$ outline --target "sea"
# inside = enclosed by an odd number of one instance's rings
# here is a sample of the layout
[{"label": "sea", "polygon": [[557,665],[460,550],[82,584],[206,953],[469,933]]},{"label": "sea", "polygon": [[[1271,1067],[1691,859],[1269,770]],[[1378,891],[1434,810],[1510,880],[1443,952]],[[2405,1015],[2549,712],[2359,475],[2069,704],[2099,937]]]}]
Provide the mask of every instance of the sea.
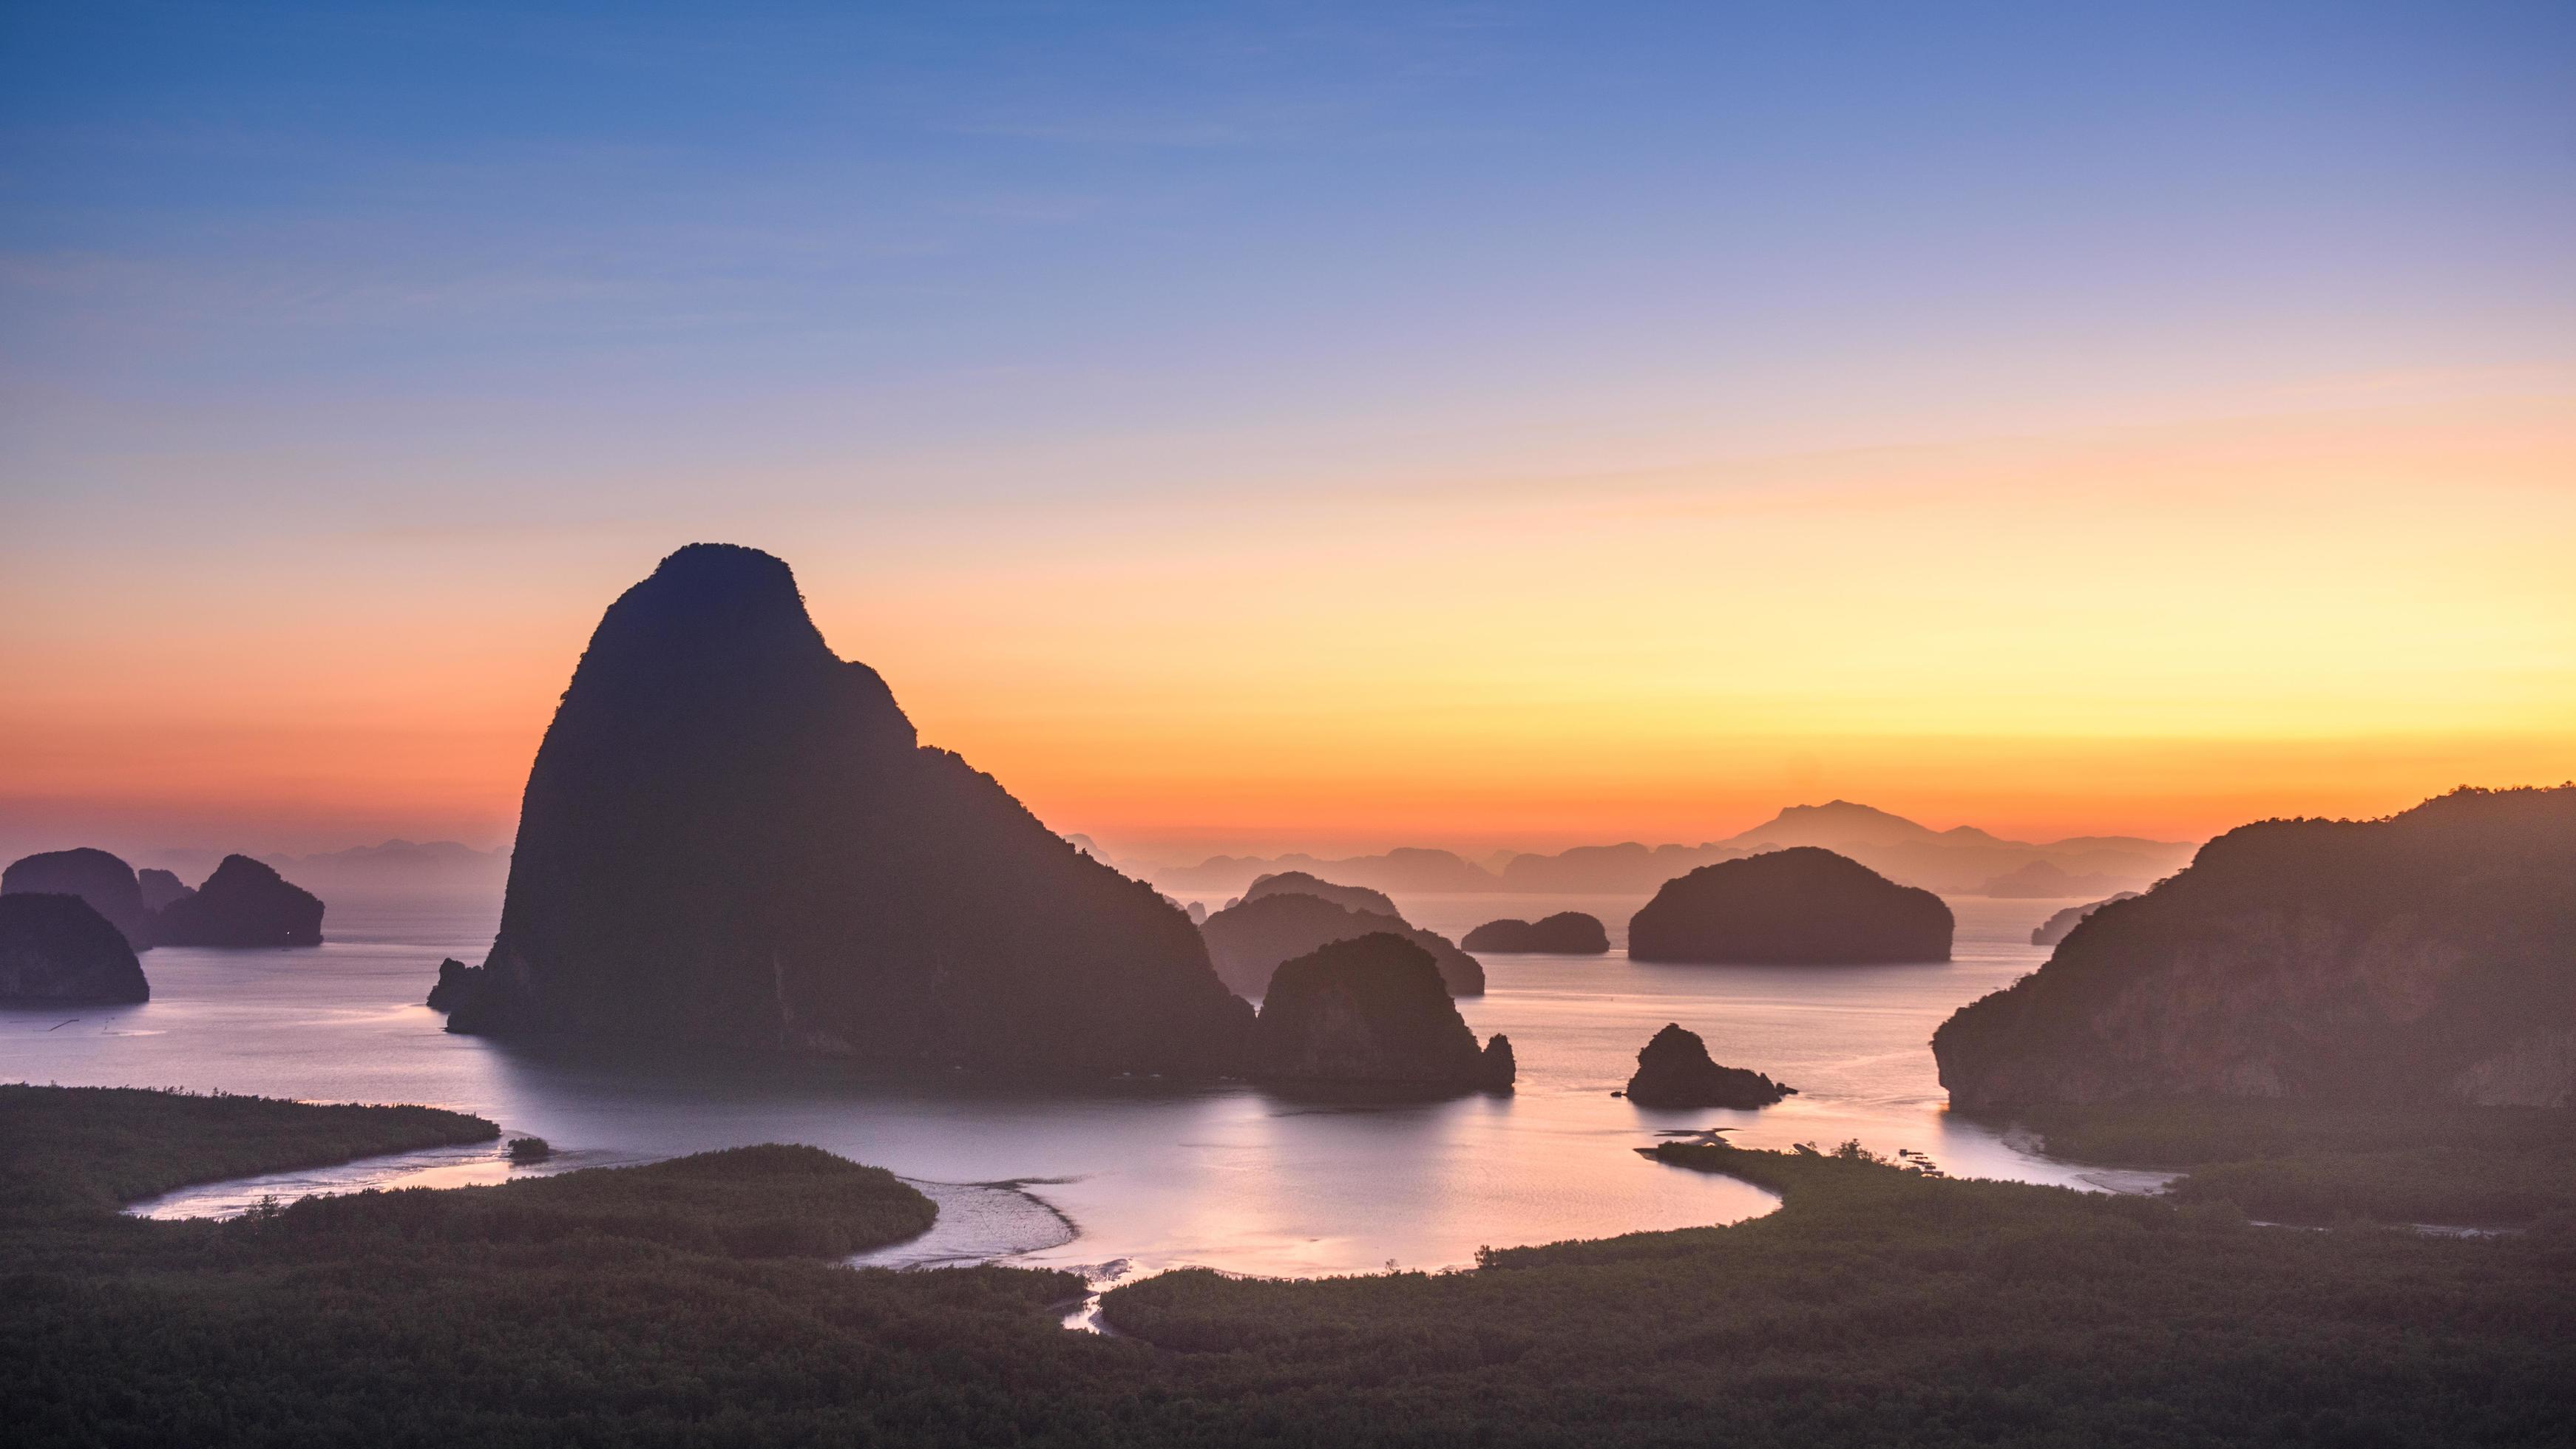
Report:
[{"label": "sea", "polygon": [[[763,1141],[809,1143],[907,1177],[940,1203],[938,1227],[861,1261],[904,1268],[992,1261],[1073,1269],[1100,1283],[1190,1264],[1250,1275],[1300,1276],[1468,1266],[1479,1250],[1740,1221],[1777,1204],[1743,1181],[1664,1165],[1639,1154],[1659,1141],[1714,1132],[1751,1147],[1858,1143],[1962,1177],[2005,1178],[2099,1190],[2149,1190],[2160,1178],[2051,1161],[2011,1128],[1949,1113],[1927,1042],[1949,1012],[2034,970],[2046,956],[2028,933],[2067,901],[1956,898],[1957,941],[1949,963],[1842,967],[1662,965],[1628,960],[1624,926],[1644,896],[1398,895],[1408,919],[1455,939],[1486,919],[1582,909],[1603,919],[1615,944],[1608,956],[1483,955],[1489,990],[1458,1005],[1478,1037],[1507,1032],[1519,1061],[1516,1093],[1432,1102],[1313,1103],[1246,1087],[1121,1080],[1074,1089],[949,1080],[884,1083],[829,1062],[526,1046],[450,1034],[423,1002],[443,956],[479,962],[498,925],[499,893],[448,889],[333,897],[318,949],[157,948],[144,956],[153,999],[125,1007],[0,1008],[0,1081],[177,1088],[333,1102],[419,1103],[476,1113],[558,1150],[542,1168],[512,1168],[498,1144],[422,1152],[187,1189],[133,1207],[154,1216],[220,1216],[314,1192],[495,1183],[523,1173],[626,1164]],[[1798,1094],[1762,1111],[1645,1109],[1617,1096],[1647,1038],[1670,1021],[1701,1034],[1718,1062],[1765,1072]]]}]

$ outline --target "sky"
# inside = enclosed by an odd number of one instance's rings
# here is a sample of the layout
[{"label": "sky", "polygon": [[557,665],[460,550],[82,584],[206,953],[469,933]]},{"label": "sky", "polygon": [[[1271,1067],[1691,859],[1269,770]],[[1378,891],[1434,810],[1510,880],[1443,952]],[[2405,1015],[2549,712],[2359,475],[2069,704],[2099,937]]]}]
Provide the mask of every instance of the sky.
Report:
[{"label": "sky", "polygon": [[1712,839],[1832,796],[2025,838],[2119,832],[2186,840],[2271,814],[2383,814],[2443,788],[2576,777],[2576,8],[2562,4],[311,6],[98,4],[0,7],[0,851],[82,844],[308,851],[402,836],[505,844],[533,748],[599,610],[684,541],[745,542],[788,558],[829,640],[881,669],[925,735],[994,773],[1051,823],[1132,857]]}]

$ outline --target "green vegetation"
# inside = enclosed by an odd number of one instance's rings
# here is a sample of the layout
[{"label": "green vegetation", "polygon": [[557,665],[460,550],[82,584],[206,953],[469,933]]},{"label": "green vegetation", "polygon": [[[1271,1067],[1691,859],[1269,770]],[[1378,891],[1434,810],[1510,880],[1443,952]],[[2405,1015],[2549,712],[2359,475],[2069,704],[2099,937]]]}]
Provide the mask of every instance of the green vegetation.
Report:
[{"label": "green vegetation", "polygon": [[[1653,1154],[1678,1168],[1734,1173],[1783,1195],[1780,1212],[1736,1226],[1495,1251],[1477,1271],[1275,1283],[1178,1272],[1109,1293],[1104,1311],[1128,1339],[1062,1332],[1056,1314],[1080,1286],[1070,1275],[990,1268],[907,1274],[839,1268],[828,1257],[927,1220],[900,1182],[809,1149],[769,1147],[452,1192],[402,1191],[303,1203],[221,1224],[140,1222],[94,1210],[0,1219],[0,1403],[14,1444],[716,1444],[720,1443],[1909,1445],[2566,1443],[2576,1435],[2576,1239],[2555,1231],[2466,1240],[2357,1227],[2325,1232],[2250,1227],[2224,1207],[1930,1178],[1850,1151],[1814,1158],[1670,1143]],[[4,1125],[41,1131],[52,1182],[87,1202],[111,1200],[127,1153],[188,1170],[204,1111],[340,1131],[328,1108],[141,1094],[114,1139],[83,1136],[95,1105],[39,1089],[12,1103]]]},{"label": "green vegetation", "polygon": [[706,1153],[636,1168],[586,1171],[490,1186],[443,1190],[417,1189],[310,1198],[262,1216],[271,1232],[288,1237],[375,1236],[415,1242],[549,1244],[592,1238],[614,1238],[719,1256],[837,1258],[919,1235],[933,1225],[935,1204],[881,1168],[864,1167],[811,1147],[767,1145]]},{"label": "green vegetation", "polygon": [[495,1140],[499,1129],[483,1118],[418,1106],[311,1105],[270,1099],[121,1088],[63,1088],[0,1084],[0,1218],[60,1212],[92,1213],[196,1183],[325,1166],[391,1152]]},{"label": "green vegetation", "polygon": [[2393,1110],[2223,1099],[2193,1099],[2031,1109],[2018,1114],[2051,1155],[2081,1161],[2188,1172],[2168,1190],[2179,1202],[2231,1204],[2262,1220],[2318,1225],[2354,1217],[2389,1223],[2513,1227],[2576,1219],[2576,1114],[2557,1109],[2456,1107]]},{"label": "green vegetation", "polygon": [[1700,1143],[1661,1145],[1651,1155],[1680,1167],[1729,1173],[1783,1194],[1779,1213],[1733,1226],[1492,1252],[1480,1272],[1280,1283],[1176,1272],[1111,1292],[1103,1307],[1112,1324],[1251,1377],[1354,1438],[1387,1437],[1369,1422],[1413,1424],[1420,1438],[1467,1439],[1472,1424],[1510,1441],[1632,1441],[1766,1444],[2546,1443],[2575,1434],[2576,1241],[2556,1236],[2470,1241],[2374,1230],[2323,1233],[2250,1227],[2227,1209],[2004,1183],[1937,1180],[1860,1154],[1789,1156]]}]

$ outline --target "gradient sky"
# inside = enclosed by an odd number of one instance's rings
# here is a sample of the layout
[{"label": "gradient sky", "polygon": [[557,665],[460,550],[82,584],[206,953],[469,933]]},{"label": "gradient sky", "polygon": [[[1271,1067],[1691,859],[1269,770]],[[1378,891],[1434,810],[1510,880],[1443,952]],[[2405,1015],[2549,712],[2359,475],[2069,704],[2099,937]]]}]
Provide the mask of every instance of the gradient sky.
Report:
[{"label": "gradient sky", "polygon": [[598,610],[679,542],[722,538],[788,557],[834,646],[881,668],[926,734],[997,774],[1052,823],[1137,854],[1708,839],[1829,795],[2026,836],[2118,831],[2191,838],[2270,813],[2380,813],[2454,785],[2576,776],[2576,15],[2568,4],[1088,6],[256,6],[95,4],[0,8],[0,846],[324,848],[399,834],[504,842],[533,746]]}]

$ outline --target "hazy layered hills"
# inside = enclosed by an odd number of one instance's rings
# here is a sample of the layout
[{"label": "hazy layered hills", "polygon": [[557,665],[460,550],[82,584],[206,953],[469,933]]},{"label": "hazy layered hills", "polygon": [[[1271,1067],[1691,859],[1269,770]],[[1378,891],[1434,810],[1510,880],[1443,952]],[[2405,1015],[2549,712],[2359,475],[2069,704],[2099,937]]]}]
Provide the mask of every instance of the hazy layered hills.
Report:
[{"label": "hazy layered hills", "polygon": [[1843,854],[1900,883],[1952,895],[2107,894],[2150,884],[2189,863],[2193,844],[2117,836],[2088,836],[2043,843],[2013,841],[1967,825],[1940,832],[1870,806],[1839,800],[1786,808],[1771,820],[1726,839],[1696,845],[1624,843],[1508,857],[1495,869],[1442,849],[1402,848],[1378,855],[1325,859],[1299,853],[1270,858],[1218,856],[1194,866],[1155,869],[1150,876],[1165,891],[1238,894],[1259,876],[1298,870],[1345,885],[1398,893],[1652,893],[1665,882],[1703,866],[1786,847],[1815,846]]},{"label": "hazy layered hills", "polygon": [[[476,888],[499,890],[507,880],[511,858],[507,847],[481,850],[453,841],[416,842],[395,838],[378,844],[304,855],[268,854],[250,857],[324,894],[380,888]],[[203,879],[219,865],[224,852],[180,849],[142,851],[136,858],[189,879]]]}]

